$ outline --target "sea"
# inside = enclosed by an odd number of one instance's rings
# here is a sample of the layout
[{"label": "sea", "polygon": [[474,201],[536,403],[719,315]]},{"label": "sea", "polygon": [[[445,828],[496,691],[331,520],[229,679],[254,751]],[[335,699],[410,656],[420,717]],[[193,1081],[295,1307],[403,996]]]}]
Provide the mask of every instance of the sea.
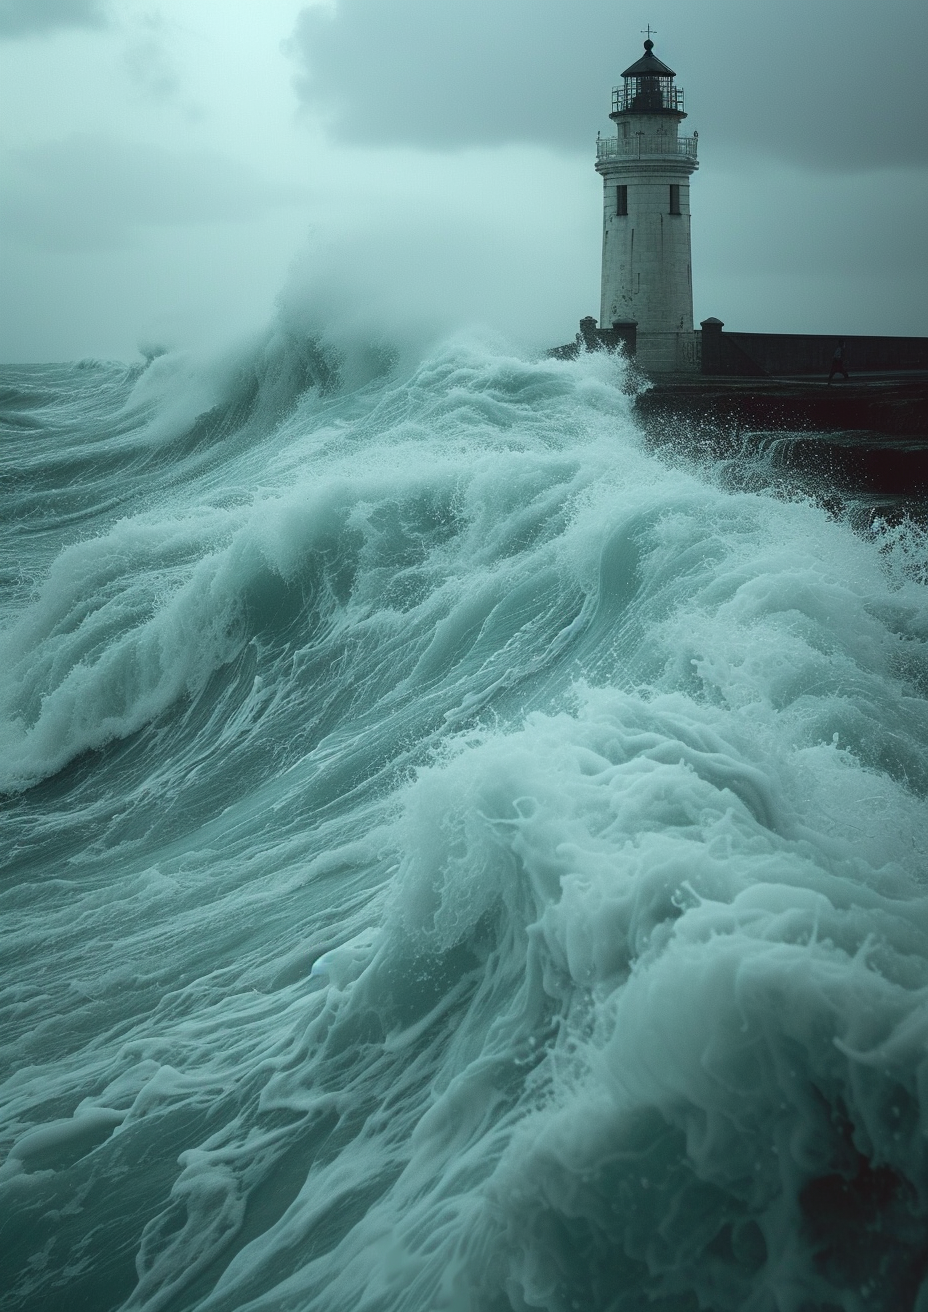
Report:
[{"label": "sea", "polygon": [[913,515],[855,515],[819,490],[756,478],[668,443],[657,449],[635,419],[635,382],[617,357],[543,358],[474,332],[411,352],[359,341],[349,348],[279,328],[225,353],[3,368],[0,684],[0,1052],[0,1307],[11,1312],[896,1312],[928,1307],[928,537]]}]

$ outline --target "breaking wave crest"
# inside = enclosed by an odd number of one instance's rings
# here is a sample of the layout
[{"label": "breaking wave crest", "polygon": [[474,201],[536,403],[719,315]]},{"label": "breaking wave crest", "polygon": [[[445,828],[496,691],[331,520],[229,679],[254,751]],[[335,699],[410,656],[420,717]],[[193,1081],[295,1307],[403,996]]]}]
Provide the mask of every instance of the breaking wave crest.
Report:
[{"label": "breaking wave crest", "polygon": [[711,474],[657,457],[639,432],[616,360],[526,361],[494,342],[451,340],[411,367],[381,345],[339,357],[323,344],[279,338],[216,363],[162,357],[141,372],[105,365],[8,371],[7,623],[0,638],[0,782],[6,791],[4,1077],[0,1112],[3,1306],[271,1312],[713,1309],[788,1312],[928,1307],[928,1057],[926,602],[924,540],[912,524],[856,532],[811,501],[727,490]]}]

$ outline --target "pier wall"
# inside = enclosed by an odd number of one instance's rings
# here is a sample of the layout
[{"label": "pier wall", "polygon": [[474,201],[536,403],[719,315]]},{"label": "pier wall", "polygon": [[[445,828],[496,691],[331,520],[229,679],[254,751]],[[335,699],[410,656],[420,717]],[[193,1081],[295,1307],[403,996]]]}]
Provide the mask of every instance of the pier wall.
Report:
[{"label": "pier wall", "polygon": [[928,370],[928,337],[790,334],[723,332],[721,323],[704,320],[702,325],[701,370],[703,374],[733,377],[793,376],[829,374],[835,349],[840,341],[844,341],[846,365],[850,373],[917,370]]}]

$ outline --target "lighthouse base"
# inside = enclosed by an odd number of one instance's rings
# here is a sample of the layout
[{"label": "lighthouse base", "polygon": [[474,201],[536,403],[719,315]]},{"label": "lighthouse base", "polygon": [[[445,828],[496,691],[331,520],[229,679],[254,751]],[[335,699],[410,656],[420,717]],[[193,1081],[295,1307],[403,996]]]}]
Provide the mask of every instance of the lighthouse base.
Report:
[{"label": "lighthouse base", "polygon": [[682,330],[674,332],[645,332],[638,330],[636,360],[639,367],[647,373],[697,374],[701,372],[701,334],[692,330]]},{"label": "lighthouse base", "polygon": [[636,363],[645,373],[659,375],[675,375],[700,374],[702,367],[701,343],[702,335],[699,331],[653,332],[636,332],[634,321],[616,321],[612,328],[598,328],[592,315],[582,319],[574,342],[549,350],[548,355],[564,359],[574,358],[583,351],[596,351],[621,352],[635,359]]}]

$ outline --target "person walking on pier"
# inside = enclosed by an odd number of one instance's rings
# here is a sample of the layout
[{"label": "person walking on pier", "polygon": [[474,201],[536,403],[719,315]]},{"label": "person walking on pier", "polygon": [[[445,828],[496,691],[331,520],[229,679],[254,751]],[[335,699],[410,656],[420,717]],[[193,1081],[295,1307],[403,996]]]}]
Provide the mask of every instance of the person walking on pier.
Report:
[{"label": "person walking on pier", "polygon": [[840,373],[845,380],[849,380],[849,376],[846,365],[845,356],[845,344],[843,338],[837,346],[832,357],[831,367],[828,379],[828,385],[830,385],[835,375]]}]

